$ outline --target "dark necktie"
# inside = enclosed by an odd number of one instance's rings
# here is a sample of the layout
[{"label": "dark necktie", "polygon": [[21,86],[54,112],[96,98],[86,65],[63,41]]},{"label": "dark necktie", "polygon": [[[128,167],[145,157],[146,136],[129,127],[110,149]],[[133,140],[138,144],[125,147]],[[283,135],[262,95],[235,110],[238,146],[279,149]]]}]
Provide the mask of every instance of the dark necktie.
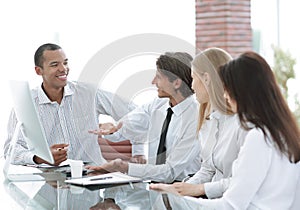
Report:
[{"label": "dark necktie", "polygon": [[163,124],[163,126],[161,132],[160,141],[159,146],[157,152],[156,163],[157,165],[164,164],[166,160],[166,145],[165,147],[166,136],[170,121],[171,121],[171,117],[173,113],[172,109],[170,108],[168,108],[168,110],[166,118]]}]

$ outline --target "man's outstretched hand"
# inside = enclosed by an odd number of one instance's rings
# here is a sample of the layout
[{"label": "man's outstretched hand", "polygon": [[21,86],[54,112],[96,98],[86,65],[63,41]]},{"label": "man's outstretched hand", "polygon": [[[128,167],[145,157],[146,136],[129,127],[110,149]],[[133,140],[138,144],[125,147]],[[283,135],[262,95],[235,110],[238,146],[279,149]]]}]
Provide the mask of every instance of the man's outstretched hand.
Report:
[{"label": "man's outstretched hand", "polygon": [[99,129],[94,130],[90,130],[87,132],[92,133],[96,135],[109,135],[114,133],[119,130],[122,126],[122,122],[118,123],[120,124],[115,125],[112,123],[107,123],[99,124]]}]

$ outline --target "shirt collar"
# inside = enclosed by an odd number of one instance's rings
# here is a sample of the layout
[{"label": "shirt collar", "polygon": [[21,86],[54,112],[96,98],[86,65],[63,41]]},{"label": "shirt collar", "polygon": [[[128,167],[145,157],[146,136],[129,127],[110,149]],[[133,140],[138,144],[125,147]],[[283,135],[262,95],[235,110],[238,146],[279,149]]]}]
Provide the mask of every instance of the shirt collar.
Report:
[{"label": "shirt collar", "polygon": [[194,104],[194,98],[192,95],[188,97],[178,104],[173,107],[171,107],[172,111],[173,111],[174,115],[178,116],[182,114],[193,102]]},{"label": "shirt collar", "polygon": [[229,115],[223,114],[219,111],[217,110],[215,110],[210,114],[209,119],[215,119],[219,121],[219,122],[221,121],[225,121],[225,119],[231,116],[235,116],[233,115]]},{"label": "shirt collar", "polygon": [[[41,84],[38,88],[37,94],[38,96],[39,104],[40,104],[55,103],[51,101],[50,100],[42,88],[42,86]],[[73,95],[74,93],[74,92],[71,88],[68,82],[67,84],[64,88],[64,94],[63,98],[65,98],[67,96]]]}]

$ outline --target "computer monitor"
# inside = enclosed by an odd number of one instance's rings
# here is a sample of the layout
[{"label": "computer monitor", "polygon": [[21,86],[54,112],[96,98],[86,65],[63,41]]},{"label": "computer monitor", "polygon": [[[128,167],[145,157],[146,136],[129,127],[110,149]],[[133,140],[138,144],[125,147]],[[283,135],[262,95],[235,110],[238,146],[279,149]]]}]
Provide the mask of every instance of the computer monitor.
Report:
[{"label": "computer monitor", "polygon": [[[28,81],[10,81],[10,84],[15,113],[22,131],[24,137],[31,152],[35,155],[43,159],[52,164],[55,163],[47,141],[44,130],[42,126],[35,107],[29,86]],[[17,129],[19,129],[17,125]],[[15,144],[16,142],[12,143]]]}]

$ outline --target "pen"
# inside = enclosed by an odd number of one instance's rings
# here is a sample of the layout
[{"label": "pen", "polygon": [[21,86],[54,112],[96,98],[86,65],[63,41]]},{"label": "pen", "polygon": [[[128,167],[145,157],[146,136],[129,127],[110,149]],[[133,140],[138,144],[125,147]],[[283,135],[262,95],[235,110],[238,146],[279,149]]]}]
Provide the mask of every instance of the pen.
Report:
[{"label": "pen", "polygon": [[90,181],[104,180],[114,178],[112,177],[102,177],[98,178],[91,178]]}]

